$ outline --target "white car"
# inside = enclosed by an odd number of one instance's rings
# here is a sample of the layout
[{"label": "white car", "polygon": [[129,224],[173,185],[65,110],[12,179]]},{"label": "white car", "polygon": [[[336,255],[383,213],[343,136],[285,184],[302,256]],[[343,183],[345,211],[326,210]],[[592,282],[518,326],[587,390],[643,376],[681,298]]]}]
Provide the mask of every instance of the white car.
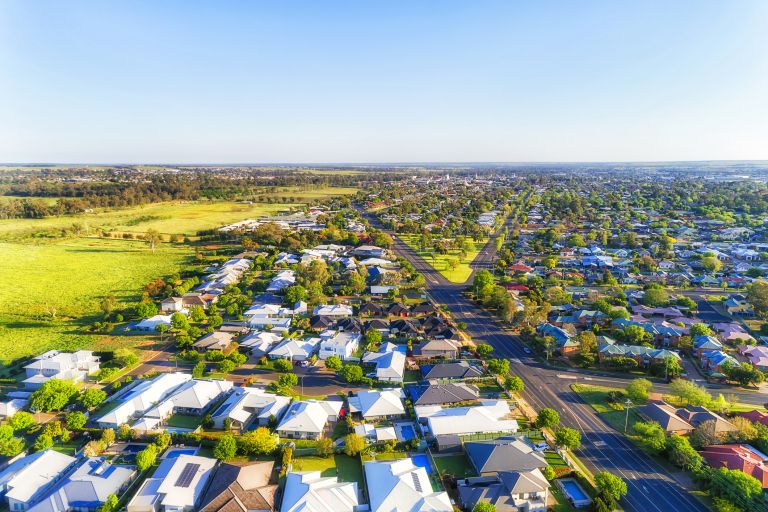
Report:
[{"label": "white car", "polygon": [[549,449],[549,445],[545,442],[539,442],[541,443],[536,443],[534,446],[534,450],[538,452],[542,452]]}]

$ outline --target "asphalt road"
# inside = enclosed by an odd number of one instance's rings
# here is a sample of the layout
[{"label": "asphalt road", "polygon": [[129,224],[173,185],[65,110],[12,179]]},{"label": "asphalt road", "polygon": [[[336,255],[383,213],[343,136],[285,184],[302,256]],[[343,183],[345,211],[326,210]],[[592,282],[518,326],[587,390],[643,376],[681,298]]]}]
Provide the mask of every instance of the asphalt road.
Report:
[{"label": "asphalt road", "polygon": [[[476,342],[487,343],[494,347],[496,356],[508,358],[515,373],[521,376],[526,386],[523,396],[535,408],[551,407],[560,413],[562,425],[578,429],[582,434],[582,447],[575,453],[592,472],[607,471],[622,477],[627,483],[628,493],[620,503],[625,510],[642,512],[693,511],[708,511],[707,507],[691,494],[664,469],[607,424],[569,388],[576,379],[587,379],[591,377],[556,370],[543,366],[524,352],[522,343],[518,338],[507,333],[492,315],[478,308],[461,293],[465,285],[450,283],[405,244],[394,237],[394,251],[409,260],[414,267],[425,276],[428,292],[436,302],[447,305],[456,320],[467,323],[467,332]],[[381,227],[376,218],[368,216],[372,225]],[[495,248],[491,245],[486,256],[492,259]]]}]

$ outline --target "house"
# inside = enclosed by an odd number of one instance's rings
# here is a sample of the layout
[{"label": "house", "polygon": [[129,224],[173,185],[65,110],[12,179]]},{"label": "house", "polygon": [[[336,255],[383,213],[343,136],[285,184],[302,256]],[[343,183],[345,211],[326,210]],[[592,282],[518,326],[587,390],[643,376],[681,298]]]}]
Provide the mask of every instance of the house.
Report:
[{"label": "house", "polygon": [[447,380],[459,380],[473,378],[478,378],[484,376],[484,371],[480,366],[473,365],[466,361],[459,361],[459,362],[428,365],[422,365],[420,368],[423,380],[432,380],[436,379]]},{"label": "house", "polygon": [[753,410],[747,412],[737,413],[737,415],[745,418],[754,423],[760,423],[768,427],[768,414],[758,410]]},{"label": "house", "polygon": [[136,474],[136,466],[111,464],[105,457],[88,457],[79,462],[79,466],[65,478],[46,491],[45,495],[28,510],[32,512],[62,512],[73,510],[84,512],[95,512],[112,494],[117,495],[132,481]]},{"label": "house", "polygon": [[146,431],[157,430],[168,417],[175,414],[179,414],[199,417],[204,415],[219,399],[232,390],[232,382],[221,380],[195,380],[186,381],[161,401],[144,413],[140,421],[133,425],[133,428],[139,431]]},{"label": "house", "polygon": [[549,482],[539,469],[526,470],[506,471],[489,477],[468,478],[458,483],[458,489],[459,499],[464,510],[472,511],[479,502],[485,502],[494,505],[496,512],[546,512],[549,495]]},{"label": "house", "polygon": [[284,339],[268,352],[269,359],[288,359],[294,361],[304,361],[310,359],[319,349],[322,339],[318,337],[313,337],[304,339],[290,338]]},{"label": "house", "polygon": [[[162,512],[179,512],[196,511],[207,486],[213,475],[217,461],[214,459],[192,455],[183,454],[174,459],[165,459],[161,465],[171,461],[167,470],[157,484],[156,490],[158,510]],[[134,499],[142,494],[142,489],[155,478],[154,474],[152,479],[148,479],[140,489]],[[128,512],[143,512],[138,509],[130,507],[133,500],[128,506]]]},{"label": "house", "polygon": [[205,351],[216,350],[225,351],[231,344],[234,340],[236,336],[232,333],[221,331],[214,331],[199,338],[193,345],[194,348],[199,351]]},{"label": "house", "polygon": [[376,427],[370,423],[363,423],[355,426],[354,429],[355,433],[374,442],[393,441],[397,441],[398,439],[394,429],[394,427]]},{"label": "house", "polygon": [[339,331],[353,333],[360,333],[363,331],[363,327],[362,323],[358,318],[350,317],[340,318],[336,324],[335,329]]},{"label": "house", "polygon": [[347,317],[353,315],[353,310],[351,306],[344,304],[335,304],[331,305],[318,305],[313,310],[313,315],[329,317]]},{"label": "house", "polygon": [[391,461],[368,461],[364,463],[365,478],[368,485],[368,493],[371,512],[420,512],[424,511],[435,512],[453,512],[453,507],[446,492],[434,492],[427,473],[423,467],[416,466],[410,458]]},{"label": "house", "polygon": [[120,403],[117,407],[107,412],[95,421],[102,428],[116,428],[124,423],[128,423],[132,418],[142,415],[156,404],[162,401],[187,381],[191,380],[191,375],[179,372],[163,373],[152,379],[139,380],[133,387],[128,388],[115,398]]},{"label": "house", "polygon": [[437,311],[434,305],[430,302],[426,301],[413,306],[410,313],[417,315],[434,315]]},{"label": "house", "polygon": [[386,314],[389,316],[405,317],[409,316],[410,312],[408,307],[399,302],[396,302],[389,305],[386,309]]},{"label": "house", "polygon": [[715,433],[719,434],[737,431],[739,429],[726,419],[702,406],[694,406],[691,405],[677,410],[677,415],[695,427],[707,421],[714,421],[715,425]]},{"label": "house", "polygon": [[371,302],[366,302],[360,306],[359,311],[359,316],[379,317],[384,315],[384,309],[381,305]]},{"label": "house", "polygon": [[422,341],[413,347],[413,351],[414,357],[427,358],[435,358],[456,359],[461,349],[461,344],[456,341],[448,339],[432,339]]},{"label": "house", "polygon": [[66,380],[74,382],[80,382],[85,380],[87,376],[98,372],[100,367],[99,358],[90,351],[82,350],[70,353],[52,350],[34,358],[32,362],[24,366],[26,377],[24,381],[25,388],[29,390],[36,389],[49,380],[54,379]]},{"label": "house", "polygon": [[268,393],[263,388],[245,387],[237,387],[227,398],[212,414],[212,419],[216,428],[224,428],[225,422],[228,418],[232,427],[244,431],[254,422],[260,426],[266,425],[272,416],[279,420],[287,409],[291,401],[290,397],[281,396]]},{"label": "house", "polygon": [[478,406],[444,408],[438,405],[430,406],[416,406],[416,414],[421,424],[426,426],[428,431],[434,436],[452,434],[505,433],[515,433],[518,429],[518,422],[513,419],[507,419],[511,413],[508,403],[504,400],[482,400]]},{"label": "house", "polygon": [[371,376],[381,381],[399,383],[403,382],[406,357],[405,353],[399,350],[397,346],[391,343],[385,343],[380,347],[378,352],[367,352],[362,359],[363,363],[375,365],[375,372]]},{"label": "house", "polygon": [[420,319],[422,329],[426,337],[436,339],[444,339],[459,340],[458,332],[448,325],[444,319],[436,315],[431,315]]},{"label": "house", "polygon": [[375,246],[369,245],[363,245],[351,250],[349,255],[366,258],[370,257],[377,258],[382,258],[386,257],[387,253],[386,249]]},{"label": "house", "polygon": [[722,373],[723,365],[729,365],[738,366],[739,362],[735,358],[720,350],[710,350],[702,353],[700,357],[700,364],[703,369],[709,371]]},{"label": "house", "polygon": [[362,337],[359,333],[351,332],[327,331],[320,335],[321,340],[318,357],[323,360],[335,355],[343,360],[349,360],[357,350]]},{"label": "house", "polygon": [[329,421],[336,422],[343,404],[339,401],[326,401],[308,400],[293,402],[289,407],[275,430],[282,437],[301,439],[317,439],[321,437]]},{"label": "house", "polygon": [[280,512],[305,512],[316,511],[351,512],[356,511],[359,503],[359,491],[356,482],[338,482],[337,477],[322,477],[320,470],[300,473],[294,472],[287,473]]},{"label": "house", "polygon": [[677,414],[677,410],[665,402],[658,400],[650,400],[647,404],[636,409],[640,415],[647,420],[658,423],[664,430],[667,434],[674,434],[685,435],[691,432],[695,427]]},{"label": "house", "polygon": [[754,316],[754,311],[752,306],[743,295],[733,295],[724,301],[723,305],[728,313],[732,315],[745,316]]},{"label": "house", "polygon": [[409,386],[408,391],[414,406],[431,405],[449,404],[473,401],[479,399],[479,388],[473,384],[455,383],[451,383],[439,384],[431,382]]},{"label": "house", "polygon": [[709,336],[702,335],[694,337],[693,342],[693,346],[695,353],[697,357],[701,357],[702,354],[707,351],[722,351],[724,345],[716,338]]},{"label": "house", "polygon": [[21,410],[29,404],[27,399],[18,398],[14,398],[0,403],[0,419],[4,418],[8,418],[12,417],[15,413]]},{"label": "house", "polygon": [[555,346],[562,355],[568,356],[575,355],[579,350],[579,345],[571,335],[561,328],[547,322],[538,326],[537,329],[537,335],[544,337],[553,337]]},{"label": "house", "polygon": [[7,501],[9,510],[13,511],[22,510],[27,510],[56,483],[62,480],[66,473],[74,467],[77,461],[74,457],[49,449],[18,458],[6,466],[0,473],[0,493]]},{"label": "house", "polygon": [[286,332],[290,329],[292,320],[294,316],[305,314],[307,311],[307,304],[302,301],[294,303],[293,307],[284,307],[278,304],[262,303],[256,303],[249,308],[244,314],[248,326],[253,329],[263,329],[268,327],[273,330]]},{"label": "house", "polygon": [[295,271],[286,269],[278,272],[272,279],[270,283],[267,287],[266,291],[272,293],[276,293],[281,291],[286,288],[295,284],[296,280]]},{"label": "house", "polygon": [[535,451],[531,445],[518,438],[500,438],[495,440],[466,442],[464,446],[467,455],[477,474],[485,476],[513,470],[522,470],[545,469],[548,464],[543,455]]},{"label": "house", "polygon": [[200,502],[199,512],[270,512],[274,510],[278,486],[273,474],[274,461],[264,461],[262,462],[225,462],[217,467],[209,486]]},{"label": "house", "polygon": [[148,318],[143,319],[134,325],[134,329],[141,331],[155,332],[160,324],[170,328],[171,324],[171,315],[165,315],[159,314]]},{"label": "house", "polygon": [[768,489],[768,459],[765,455],[751,447],[750,445],[738,444],[740,445],[714,445],[706,447],[700,452],[702,456],[712,468],[718,468],[723,467],[733,470],[737,470],[753,477],[759,481],[763,489]]},{"label": "house", "polygon": [[280,335],[275,333],[264,331],[250,333],[239,341],[239,348],[257,358],[265,355],[284,338]]},{"label": "house", "polygon": [[322,316],[313,316],[310,320],[310,328],[316,331],[321,331],[330,328],[333,324],[335,320],[333,318]]},{"label": "house", "polygon": [[400,388],[377,391],[359,391],[355,395],[348,398],[349,412],[353,414],[359,414],[363,419],[368,420],[391,419],[403,417],[406,413],[403,403],[404,393]]},{"label": "house", "polygon": [[164,299],[160,303],[160,310],[162,313],[171,314],[176,312],[180,312],[184,309],[182,297],[169,297]]},{"label": "house", "polygon": [[420,325],[416,321],[410,320],[403,319],[390,322],[390,334],[403,338],[409,338],[418,336],[421,330]]}]

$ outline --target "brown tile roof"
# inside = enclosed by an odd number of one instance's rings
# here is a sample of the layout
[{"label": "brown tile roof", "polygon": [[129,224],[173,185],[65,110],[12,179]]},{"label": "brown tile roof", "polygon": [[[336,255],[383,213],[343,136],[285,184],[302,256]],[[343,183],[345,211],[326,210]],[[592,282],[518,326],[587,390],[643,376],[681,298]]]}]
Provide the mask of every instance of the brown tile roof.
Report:
[{"label": "brown tile roof", "polygon": [[274,508],[277,485],[273,483],[273,471],[274,461],[266,462],[234,462],[224,463],[219,466],[210,485],[203,498],[201,505],[200,512],[246,512],[256,510],[272,511]]}]

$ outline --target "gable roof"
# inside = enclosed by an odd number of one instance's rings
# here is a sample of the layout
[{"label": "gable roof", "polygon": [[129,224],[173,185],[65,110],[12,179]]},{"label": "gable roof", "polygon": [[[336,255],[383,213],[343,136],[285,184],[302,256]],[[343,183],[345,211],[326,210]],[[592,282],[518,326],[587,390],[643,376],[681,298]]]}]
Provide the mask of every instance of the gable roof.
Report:
[{"label": "gable roof", "polygon": [[641,414],[649,419],[658,423],[666,432],[681,431],[692,431],[695,427],[684,419],[676,414],[676,409],[668,404],[660,400],[652,400],[638,409]]},{"label": "gable roof", "polygon": [[471,400],[475,400],[479,398],[479,390],[477,386],[469,384],[459,383],[433,384],[430,383],[410,386],[409,391],[413,404],[421,406],[426,405],[433,405],[462,402]]},{"label": "gable roof", "polygon": [[350,412],[360,412],[364,418],[373,417],[399,415],[405,414],[405,409],[402,401],[403,393],[401,388],[376,391],[359,391],[356,395],[348,399],[350,408]]},{"label": "gable roof", "polygon": [[276,430],[281,431],[318,433],[323,431],[330,415],[338,415],[343,404],[339,401],[322,401],[308,400],[293,402],[286,412]]},{"label": "gable roof", "polygon": [[252,510],[274,510],[277,483],[271,483],[274,463],[272,460],[262,462],[233,462],[223,463],[217,468],[210,486],[202,498],[200,506],[200,512],[248,512]]},{"label": "gable roof", "polygon": [[472,442],[465,443],[464,447],[470,460],[478,473],[496,473],[506,471],[524,471],[546,467],[547,463],[542,455],[534,451],[532,447],[520,439],[512,438],[501,438],[496,440]]},{"label": "gable roof", "polygon": [[336,477],[330,477],[322,478],[320,470],[302,473],[292,472],[287,475],[282,499],[281,512],[352,512],[358,504],[358,494],[357,483],[353,482],[339,483]]},{"label": "gable roof", "polygon": [[481,377],[484,373],[482,369],[473,365],[466,361],[458,361],[460,362],[429,365],[421,365],[421,371],[422,375],[425,380],[436,379],[463,379],[468,378]]},{"label": "gable roof", "polygon": [[453,508],[446,492],[434,492],[425,468],[416,466],[410,458],[391,461],[365,461],[364,468],[368,489],[371,512],[452,512]]}]

